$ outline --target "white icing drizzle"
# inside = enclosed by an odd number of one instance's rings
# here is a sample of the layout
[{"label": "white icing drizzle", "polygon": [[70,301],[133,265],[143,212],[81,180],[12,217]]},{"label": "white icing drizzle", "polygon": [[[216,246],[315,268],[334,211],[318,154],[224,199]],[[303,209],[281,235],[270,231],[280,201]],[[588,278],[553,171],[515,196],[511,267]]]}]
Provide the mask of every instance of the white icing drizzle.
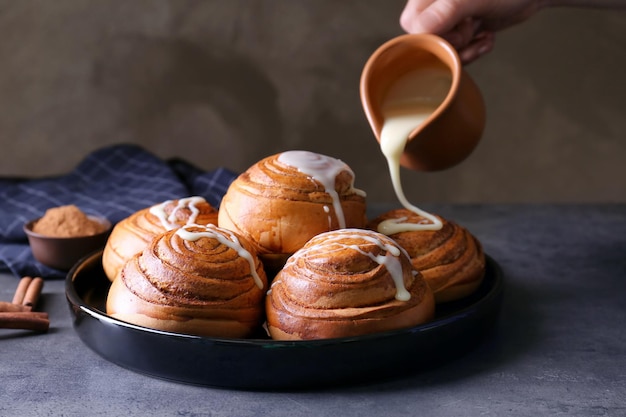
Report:
[{"label": "white icing drizzle", "polygon": [[275,278],[270,285],[270,287],[268,291],[267,290],[267,295],[270,295],[272,291],[272,288],[276,285],[283,282],[281,281],[283,280],[277,279]]},{"label": "white icing drizzle", "polygon": [[377,230],[379,232],[390,236],[398,233],[410,231],[440,230],[442,226],[442,223],[440,219],[433,216],[420,210],[422,217],[427,217],[423,215],[426,214],[436,219],[436,223],[428,219],[422,220],[418,223],[406,223],[407,217],[395,218],[387,219],[379,223]]},{"label": "white icing drizzle", "polygon": [[176,231],[176,235],[187,241],[195,241],[204,237],[217,239],[221,243],[236,251],[238,255],[247,260],[249,264],[251,275],[252,275],[256,285],[262,290],[264,285],[256,270],[256,266],[252,254],[243,247],[234,233],[228,230],[210,224],[208,225],[192,225],[193,227],[203,229],[200,231],[191,231],[187,229],[188,226],[184,226]]},{"label": "white icing drizzle", "polygon": [[341,172],[346,171],[350,173],[352,178],[350,186],[350,191],[358,195],[365,197],[365,192],[354,187],[355,174],[350,167],[341,160],[327,156],[307,151],[289,151],[281,153],[278,157],[278,161],[285,164],[296,168],[301,172],[309,176],[314,180],[322,184],[326,192],[331,196],[336,217],[340,228],[346,228],[345,218],[338,193],[335,188],[335,184],[336,178]]},{"label": "white icing drizzle", "polygon": [[428,222],[418,224],[412,223],[403,223],[396,220],[388,220],[381,223],[378,228],[379,233],[391,234],[390,229],[396,232],[415,230],[440,230],[443,225],[439,218],[411,204],[406,197],[401,186],[400,173],[400,160],[411,132],[422,125],[444,100],[449,92],[451,84],[451,77],[447,69],[433,67],[409,72],[394,83],[387,94],[383,103],[383,112],[384,122],[380,137],[381,150],[387,160],[394,190],[400,203],[407,209],[425,218]]},{"label": "white icing drizzle", "polygon": [[329,216],[327,216],[328,224],[328,229],[331,230],[332,228],[332,219],[330,215],[330,207],[326,205],[324,205],[323,208],[324,212]]},{"label": "white icing drizzle", "polygon": [[[400,301],[408,301],[411,297],[404,284],[402,265],[399,256],[406,253],[394,244],[384,242],[376,236],[369,234],[364,234],[364,231],[360,229],[345,229],[333,232],[333,236],[327,236],[324,234],[325,239],[323,243],[310,246],[301,250],[300,256],[306,256],[307,251],[319,250],[321,245],[326,246],[330,244],[336,245],[341,249],[349,248],[356,251],[368,257],[380,265],[384,265],[391,276],[396,288],[396,293],[395,298]],[[341,242],[342,239],[351,238],[364,240],[374,244],[386,252],[376,256],[369,252],[364,251],[362,248],[355,244],[348,245]]]},{"label": "white icing drizzle", "polygon": [[179,199],[176,206],[168,216],[165,211],[165,207],[174,200],[168,200],[160,204],[155,205],[150,208],[149,212],[157,217],[166,230],[170,230],[180,227],[176,222],[176,215],[178,211],[184,208],[190,208],[191,214],[185,225],[190,225],[195,224],[198,215],[200,211],[197,206],[198,204],[206,202],[205,198],[198,196],[193,196]]}]

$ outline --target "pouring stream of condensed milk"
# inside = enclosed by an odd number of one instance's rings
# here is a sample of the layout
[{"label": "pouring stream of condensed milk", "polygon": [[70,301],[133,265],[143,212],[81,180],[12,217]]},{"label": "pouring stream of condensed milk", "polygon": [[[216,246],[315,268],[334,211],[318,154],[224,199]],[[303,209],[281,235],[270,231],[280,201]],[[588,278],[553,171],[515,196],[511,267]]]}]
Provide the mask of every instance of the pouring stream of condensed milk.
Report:
[{"label": "pouring stream of condensed milk", "polygon": [[426,212],[411,204],[406,197],[401,184],[400,173],[401,166],[420,171],[431,171],[445,169],[461,162],[472,152],[481,137],[485,122],[485,109],[479,89],[463,70],[456,51],[445,40],[433,35],[424,34],[420,35],[403,35],[388,41],[375,51],[366,64],[361,79],[361,99],[369,122],[380,144],[382,153],[386,158],[395,194],[403,207],[425,218],[421,224],[402,223],[404,219],[391,219],[380,223],[378,231],[387,235],[410,230],[439,230],[443,225],[438,217]]},{"label": "pouring stream of condensed milk", "polygon": [[424,123],[443,101],[449,92],[451,84],[451,77],[449,71],[445,66],[433,66],[414,70],[402,76],[391,86],[382,104],[382,110],[384,121],[380,136],[380,145],[383,154],[386,158],[394,190],[400,203],[407,209],[414,212],[430,221],[420,224],[414,224],[397,222],[394,219],[383,221],[379,227],[380,232],[390,235],[401,231],[418,230],[439,230],[442,226],[441,220],[411,204],[405,196],[401,183],[400,170],[400,159],[406,146],[410,133]]}]

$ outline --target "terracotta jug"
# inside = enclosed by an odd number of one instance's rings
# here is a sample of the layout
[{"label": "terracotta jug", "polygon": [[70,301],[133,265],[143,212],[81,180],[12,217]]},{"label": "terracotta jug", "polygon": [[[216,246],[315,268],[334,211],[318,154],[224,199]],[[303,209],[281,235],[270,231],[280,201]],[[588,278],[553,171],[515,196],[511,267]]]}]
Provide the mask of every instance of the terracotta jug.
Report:
[{"label": "terracotta jug", "polygon": [[478,87],[463,68],[456,50],[446,41],[438,36],[427,34],[407,34],[392,39],[380,46],[367,61],[362,73],[360,85],[361,100],[368,120],[376,138],[380,143],[380,134],[384,121],[381,109],[384,98],[391,85],[401,76],[417,68],[442,64],[449,69],[451,76],[451,87],[445,99],[427,119],[411,133],[400,162],[405,167],[419,171],[433,171],[447,169],[463,161],[475,148],[482,136],[486,119],[485,105]]}]

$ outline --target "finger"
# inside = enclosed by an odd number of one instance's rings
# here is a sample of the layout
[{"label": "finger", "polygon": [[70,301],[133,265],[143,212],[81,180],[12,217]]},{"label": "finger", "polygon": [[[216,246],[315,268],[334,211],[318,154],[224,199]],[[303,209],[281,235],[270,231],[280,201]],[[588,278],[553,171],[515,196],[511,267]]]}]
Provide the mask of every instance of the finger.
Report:
[{"label": "finger", "polygon": [[462,21],[450,32],[446,33],[441,36],[448,41],[451,45],[457,49],[462,49],[469,45],[472,41],[476,33],[476,29],[478,25],[473,18],[467,18]]},{"label": "finger", "polygon": [[[453,31],[454,28],[465,19],[473,16],[475,13],[474,9],[476,6],[474,2],[466,2],[455,0],[439,0],[430,3],[420,11],[416,9],[413,10],[412,20],[405,22],[409,33],[433,33],[439,35]],[[423,1],[419,5],[412,3],[412,7],[424,6]]]},{"label": "finger", "polygon": [[458,51],[459,57],[464,65],[469,64],[486,54],[492,51],[495,44],[495,36],[494,32],[484,31],[478,34],[466,47]]},{"label": "finger", "polygon": [[417,33],[413,28],[417,21],[421,19],[420,15],[424,9],[431,5],[435,0],[408,0],[400,16],[400,24],[403,29],[409,33]]}]

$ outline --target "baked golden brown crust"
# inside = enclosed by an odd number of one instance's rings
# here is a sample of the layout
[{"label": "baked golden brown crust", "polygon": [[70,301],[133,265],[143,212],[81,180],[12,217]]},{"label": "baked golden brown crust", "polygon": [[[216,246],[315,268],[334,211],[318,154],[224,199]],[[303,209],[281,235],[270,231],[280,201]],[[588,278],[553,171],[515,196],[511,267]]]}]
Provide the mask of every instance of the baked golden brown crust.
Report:
[{"label": "baked golden brown crust", "polygon": [[138,211],[115,225],[109,237],[103,253],[102,262],[104,271],[110,282],[114,280],[123,266],[130,258],[144,249],[154,237],[168,230],[185,225],[191,221],[197,224],[217,224],[217,209],[200,197],[190,197],[182,199],[167,201]]},{"label": "baked golden brown crust", "polygon": [[163,233],[153,240],[142,253],[135,256],[126,263],[119,276],[112,284],[108,295],[106,308],[108,315],[131,323],[165,331],[206,336],[238,338],[247,336],[260,326],[264,313],[263,301],[267,290],[267,277],[251,243],[229,231],[209,225],[205,226],[188,226]]},{"label": "baked golden brown crust", "polygon": [[[329,193],[322,183],[306,173],[299,171],[298,167],[281,162],[279,153],[257,162],[232,182],[221,202],[218,222],[219,226],[235,231],[251,240],[262,258],[273,257],[274,264],[281,265],[287,257],[303,246],[305,242],[317,234],[342,227],[364,227],[366,223],[366,206],[364,193],[353,187],[354,175],[347,165],[334,177],[334,189]],[[308,153],[313,156],[341,162],[322,155]],[[340,214],[336,209],[334,193],[340,204]],[[345,218],[345,225],[340,221]]]},{"label": "baked golden brown crust", "polygon": [[420,274],[412,268],[408,256],[394,241],[377,232],[360,229],[342,229],[321,234],[313,238],[290,258],[274,280],[266,298],[266,310],[268,329],[273,339],[317,339],[356,336],[415,326],[431,320],[434,315],[434,300],[432,292]]},{"label": "baked golden brown crust", "polygon": [[[423,275],[435,294],[435,298],[438,303],[456,300],[468,296],[477,289],[483,279],[485,271],[485,257],[481,243],[465,228],[455,223],[437,216],[441,220],[443,225],[440,230],[433,231],[427,230],[402,232],[389,235],[406,250],[410,257],[413,265]],[[375,230],[382,221],[390,219],[400,219],[404,222],[417,224],[427,222],[425,218],[407,209],[397,209],[385,213],[370,222],[368,226]]]}]

